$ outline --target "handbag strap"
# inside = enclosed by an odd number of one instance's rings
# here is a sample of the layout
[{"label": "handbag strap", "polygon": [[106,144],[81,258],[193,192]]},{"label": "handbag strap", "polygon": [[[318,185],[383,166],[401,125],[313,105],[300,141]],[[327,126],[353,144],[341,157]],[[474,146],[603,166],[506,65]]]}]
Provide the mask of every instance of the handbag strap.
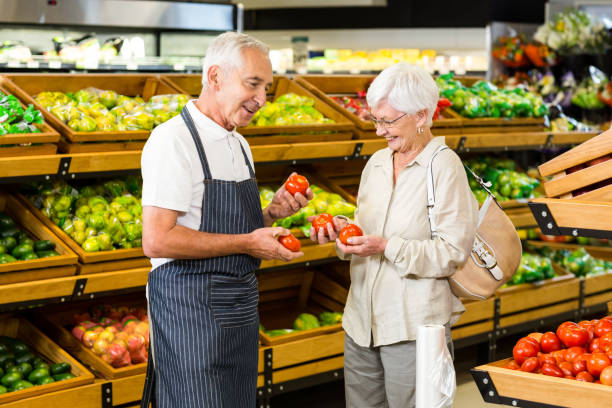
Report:
[{"label": "handbag strap", "polygon": [[498,206],[501,210],[502,209],[501,205],[500,205],[495,196],[489,189],[492,185],[492,183],[488,181],[485,181],[479,176],[468,166],[464,163],[463,164],[464,166],[474,178],[476,181],[480,186],[493,200]]},{"label": "handbag strap", "polygon": [[448,149],[448,146],[443,144],[438,147],[434,152],[428,164],[427,169],[427,204],[429,221],[430,221],[431,234],[432,240],[437,234],[437,228],[433,214],[433,210],[435,203],[435,195],[433,173],[432,165],[433,161],[437,154],[444,150]]}]

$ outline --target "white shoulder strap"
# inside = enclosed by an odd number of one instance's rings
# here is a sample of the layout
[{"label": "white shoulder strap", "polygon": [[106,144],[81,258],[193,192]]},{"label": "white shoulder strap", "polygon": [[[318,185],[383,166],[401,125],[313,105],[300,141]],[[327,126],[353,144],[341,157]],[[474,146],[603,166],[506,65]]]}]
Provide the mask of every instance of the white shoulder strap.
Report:
[{"label": "white shoulder strap", "polygon": [[435,221],[433,214],[433,208],[435,204],[435,195],[433,173],[432,167],[433,159],[442,151],[448,149],[448,146],[442,145],[436,149],[431,158],[428,164],[427,171],[427,199],[428,215],[430,223],[432,240],[437,234],[437,229]]}]

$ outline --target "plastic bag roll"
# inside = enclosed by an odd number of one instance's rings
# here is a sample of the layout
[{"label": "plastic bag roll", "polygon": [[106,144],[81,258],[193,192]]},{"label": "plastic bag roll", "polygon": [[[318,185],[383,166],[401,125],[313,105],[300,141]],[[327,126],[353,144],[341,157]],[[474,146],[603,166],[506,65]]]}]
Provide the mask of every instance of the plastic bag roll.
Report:
[{"label": "plastic bag roll", "polygon": [[455,372],[451,356],[446,344],[445,329],[443,325],[424,325],[417,328],[416,350],[416,408],[441,408],[452,407],[456,387]]}]

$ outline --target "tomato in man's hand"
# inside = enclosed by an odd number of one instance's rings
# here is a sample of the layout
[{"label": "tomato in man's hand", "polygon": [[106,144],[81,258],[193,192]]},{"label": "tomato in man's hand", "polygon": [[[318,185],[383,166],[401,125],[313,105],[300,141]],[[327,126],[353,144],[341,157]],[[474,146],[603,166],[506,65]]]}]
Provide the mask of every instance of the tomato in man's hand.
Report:
[{"label": "tomato in man's hand", "polygon": [[327,235],[327,224],[330,223],[333,225],[333,216],[327,213],[321,213],[323,214],[319,214],[312,222],[312,225],[317,233],[318,233],[320,229],[323,229],[326,235]]},{"label": "tomato in man's hand", "polygon": [[309,186],[309,182],[305,177],[298,174],[294,174],[288,178],[288,179],[285,183],[285,188],[290,194],[294,195],[301,192],[302,195],[306,195],[306,192]]},{"label": "tomato in man's hand", "polygon": [[291,234],[283,236],[280,236],[278,239],[281,244],[286,248],[293,252],[299,252],[301,247],[301,243],[300,242],[296,237]]},{"label": "tomato in man's hand", "polygon": [[585,345],[589,339],[589,334],[587,330],[583,327],[573,322],[563,322],[558,328],[556,332],[557,336],[566,347],[581,346]]},{"label": "tomato in man's hand", "polygon": [[546,332],[541,336],[540,343],[541,350],[545,353],[549,353],[553,351],[559,350],[562,348],[561,343],[559,339],[554,332]]},{"label": "tomato in man's hand", "polygon": [[341,230],[339,234],[339,238],[342,243],[346,245],[350,245],[348,242],[348,238],[355,236],[361,236],[363,235],[363,231],[357,225],[353,224],[349,224]]}]

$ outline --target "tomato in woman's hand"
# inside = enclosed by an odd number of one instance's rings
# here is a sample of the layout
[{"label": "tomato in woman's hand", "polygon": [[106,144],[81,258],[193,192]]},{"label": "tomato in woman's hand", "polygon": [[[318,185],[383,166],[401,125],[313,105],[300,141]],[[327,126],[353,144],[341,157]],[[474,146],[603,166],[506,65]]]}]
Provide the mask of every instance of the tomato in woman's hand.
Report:
[{"label": "tomato in woman's hand", "polygon": [[599,378],[602,384],[608,385],[612,385],[612,366],[608,366],[601,371],[600,376]]},{"label": "tomato in woman's hand", "polygon": [[539,346],[535,346],[532,342],[523,340],[526,338],[523,338],[514,346],[513,350],[513,354],[514,360],[518,363],[516,364],[522,365],[525,360],[530,357],[536,357],[539,351]]},{"label": "tomato in woman's hand", "polygon": [[520,366],[521,371],[528,372],[532,372],[536,371],[539,367],[539,362],[537,357],[529,357],[522,363],[521,368]]},{"label": "tomato in woman's hand", "polygon": [[309,182],[305,177],[298,174],[294,174],[288,178],[288,179],[285,183],[285,188],[290,194],[294,195],[301,192],[302,195],[306,195],[306,192],[309,186]]},{"label": "tomato in woman's hand", "polygon": [[589,334],[587,330],[583,327],[573,322],[563,322],[558,328],[556,334],[557,336],[566,347],[581,346],[585,345],[589,339]]},{"label": "tomato in woman's hand", "polygon": [[611,362],[607,355],[604,353],[593,353],[587,361],[587,369],[590,374],[594,377],[598,377],[604,368],[610,366]]},{"label": "tomato in woman's hand", "polygon": [[561,343],[559,339],[554,332],[546,332],[541,336],[540,345],[541,348],[544,353],[549,353],[558,350],[562,349]]},{"label": "tomato in woman's hand", "polygon": [[605,335],[607,333],[612,332],[612,320],[605,319],[601,319],[597,324],[595,327],[594,332],[595,337],[601,337]]},{"label": "tomato in woman's hand", "polygon": [[283,236],[280,236],[278,239],[281,244],[286,248],[293,252],[299,252],[301,247],[301,243],[300,242],[296,237],[291,234]]},{"label": "tomato in woman's hand", "polygon": [[319,232],[319,229],[323,229],[326,235],[327,235],[327,224],[331,223],[333,226],[333,216],[327,213],[321,213],[323,214],[319,214],[312,222],[312,225],[317,233]]},{"label": "tomato in woman's hand", "polygon": [[346,245],[350,245],[348,241],[348,238],[355,236],[361,236],[363,235],[363,231],[357,225],[353,224],[349,224],[341,230],[339,234],[339,238],[342,243]]},{"label": "tomato in woman's hand", "polygon": [[565,376],[564,375],[561,369],[556,366],[549,364],[545,363],[541,368],[541,373],[545,375],[557,377],[561,378]]},{"label": "tomato in woman's hand", "polygon": [[594,380],[593,376],[589,373],[586,371],[581,371],[583,372],[579,372],[575,377],[576,380],[578,381],[589,382],[593,382]]}]

